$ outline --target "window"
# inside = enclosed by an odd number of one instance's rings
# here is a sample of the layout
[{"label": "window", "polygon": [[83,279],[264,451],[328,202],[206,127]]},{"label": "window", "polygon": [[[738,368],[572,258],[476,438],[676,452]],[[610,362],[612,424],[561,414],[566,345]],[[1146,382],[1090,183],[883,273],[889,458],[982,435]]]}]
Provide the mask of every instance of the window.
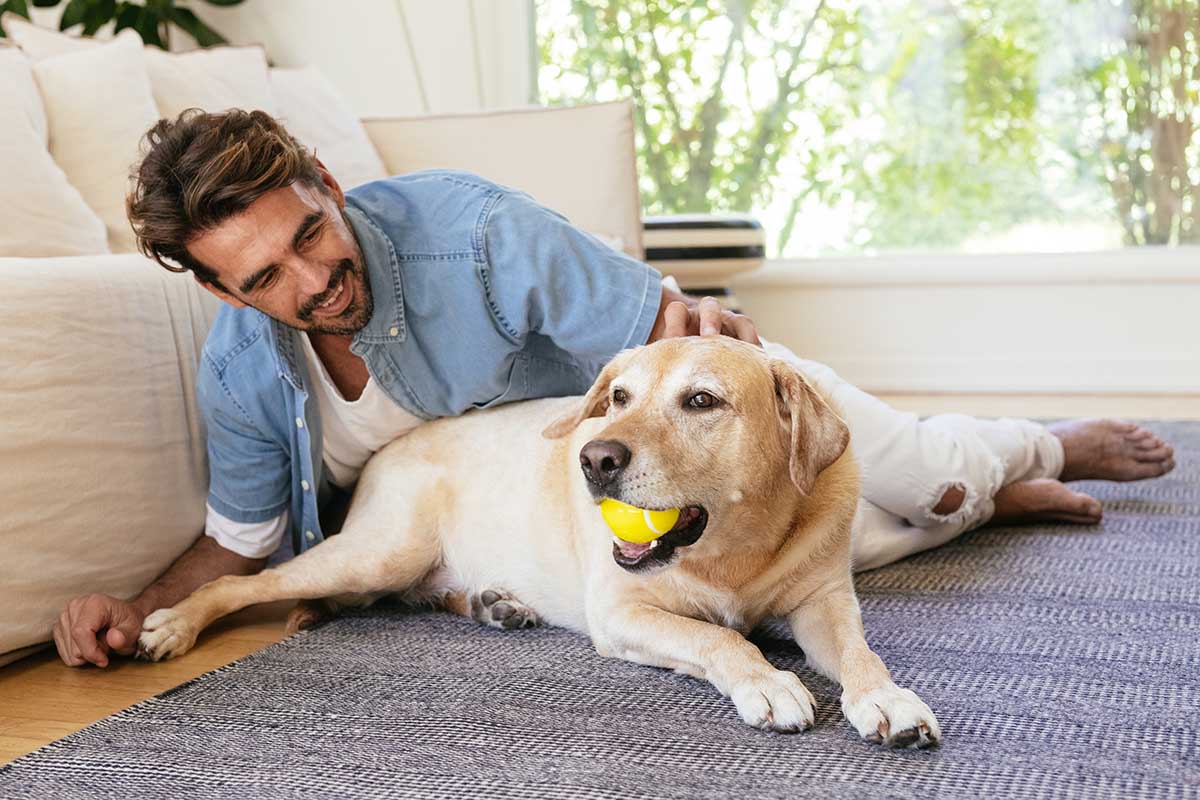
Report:
[{"label": "window", "polygon": [[639,164],[644,209],[651,214],[716,211],[754,212],[768,229],[770,255],[787,256],[941,250],[962,252],[1083,251],[1132,245],[1200,243],[1200,0],[765,0],[668,1],[536,0],[540,98],[549,104],[633,98],[637,105]]}]

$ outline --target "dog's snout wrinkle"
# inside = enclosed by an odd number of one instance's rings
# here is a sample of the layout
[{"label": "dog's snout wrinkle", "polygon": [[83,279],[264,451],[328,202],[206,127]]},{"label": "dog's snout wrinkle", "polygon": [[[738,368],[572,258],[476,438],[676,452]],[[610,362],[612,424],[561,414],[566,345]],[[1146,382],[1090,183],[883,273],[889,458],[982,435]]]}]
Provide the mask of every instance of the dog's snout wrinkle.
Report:
[{"label": "dog's snout wrinkle", "polygon": [[586,477],[592,483],[601,487],[611,485],[629,464],[632,454],[628,447],[619,442],[606,440],[593,440],[585,445],[580,452],[580,463]]}]

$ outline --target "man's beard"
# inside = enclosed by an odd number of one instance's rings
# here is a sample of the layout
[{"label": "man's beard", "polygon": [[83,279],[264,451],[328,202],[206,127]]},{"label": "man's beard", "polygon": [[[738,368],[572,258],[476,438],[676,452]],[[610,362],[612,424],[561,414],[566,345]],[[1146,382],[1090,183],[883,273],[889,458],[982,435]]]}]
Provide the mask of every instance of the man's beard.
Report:
[{"label": "man's beard", "polygon": [[[318,333],[340,335],[354,335],[365,326],[373,314],[373,300],[365,270],[360,270],[351,259],[343,259],[333,271],[326,291],[308,301],[297,314],[302,330]],[[348,305],[336,318],[313,322],[313,316],[318,305],[329,299],[342,279],[349,276],[350,280],[356,280],[355,296]]]}]

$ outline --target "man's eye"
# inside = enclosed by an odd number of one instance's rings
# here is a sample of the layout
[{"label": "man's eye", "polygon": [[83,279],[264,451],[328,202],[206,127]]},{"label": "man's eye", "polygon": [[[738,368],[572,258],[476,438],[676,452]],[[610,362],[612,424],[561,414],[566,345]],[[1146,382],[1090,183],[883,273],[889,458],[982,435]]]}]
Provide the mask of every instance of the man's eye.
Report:
[{"label": "man's eye", "polygon": [[612,402],[616,405],[623,406],[627,403],[628,399],[626,392],[622,389],[614,389],[612,396]]},{"label": "man's eye", "polygon": [[302,244],[307,245],[312,244],[320,236],[321,230],[320,228],[316,228],[306,234],[302,240]]},{"label": "man's eye", "polygon": [[698,392],[689,397],[686,406],[697,409],[707,409],[717,406],[720,402],[716,397],[707,392]]},{"label": "man's eye", "polygon": [[263,290],[274,284],[277,273],[270,273],[260,280],[256,287],[256,290]]}]

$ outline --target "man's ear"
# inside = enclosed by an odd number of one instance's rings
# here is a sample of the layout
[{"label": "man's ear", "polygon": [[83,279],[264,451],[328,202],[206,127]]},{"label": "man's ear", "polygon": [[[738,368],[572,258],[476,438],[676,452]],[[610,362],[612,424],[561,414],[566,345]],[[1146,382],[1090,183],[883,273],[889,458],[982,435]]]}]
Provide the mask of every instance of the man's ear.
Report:
[{"label": "man's ear", "polygon": [[339,207],[344,209],[345,205],[345,197],[342,189],[337,181],[321,161],[314,153],[314,159],[317,165],[323,183],[330,193],[335,199]]},{"label": "man's ear", "polygon": [[543,437],[550,439],[560,438],[570,433],[585,419],[602,416],[607,412],[609,405],[609,389],[612,381],[618,372],[615,357],[601,372],[587,393],[575,408],[549,424],[542,432]]},{"label": "man's ear", "polygon": [[200,286],[214,295],[222,301],[236,308],[245,308],[248,304],[229,293],[224,289],[217,285],[204,280],[194,273],[192,273],[195,280]]},{"label": "man's ear", "polygon": [[849,445],[850,433],[845,423],[792,365],[780,359],[771,359],[770,366],[774,380],[777,406],[780,419],[787,431],[789,454],[789,472],[793,483],[801,493],[807,495],[812,489],[819,474],[839,459]]}]

